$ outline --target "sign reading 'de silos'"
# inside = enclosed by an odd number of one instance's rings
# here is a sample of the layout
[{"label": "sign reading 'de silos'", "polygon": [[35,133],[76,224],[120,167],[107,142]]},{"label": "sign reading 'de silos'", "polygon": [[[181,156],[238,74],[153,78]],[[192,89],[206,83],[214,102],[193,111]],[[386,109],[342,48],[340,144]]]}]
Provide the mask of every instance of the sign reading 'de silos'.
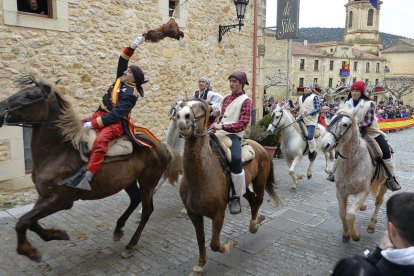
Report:
[{"label": "sign reading 'de silos'", "polygon": [[299,12],[300,0],[278,0],[277,7],[277,28],[276,39],[280,40],[287,39],[293,39],[298,37],[299,23]]}]

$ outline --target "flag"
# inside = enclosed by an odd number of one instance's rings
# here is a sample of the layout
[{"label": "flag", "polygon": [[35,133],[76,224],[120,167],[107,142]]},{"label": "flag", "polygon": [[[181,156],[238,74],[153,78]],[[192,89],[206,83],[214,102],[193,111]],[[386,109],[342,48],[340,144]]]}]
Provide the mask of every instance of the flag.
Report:
[{"label": "flag", "polygon": [[375,9],[378,9],[378,0],[370,0],[370,2]]}]

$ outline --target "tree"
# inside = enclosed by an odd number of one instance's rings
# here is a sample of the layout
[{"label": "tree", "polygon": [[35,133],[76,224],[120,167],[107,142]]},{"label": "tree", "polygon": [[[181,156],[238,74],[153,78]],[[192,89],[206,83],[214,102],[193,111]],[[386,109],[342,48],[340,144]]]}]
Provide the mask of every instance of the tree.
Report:
[{"label": "tree", "polygon": [[406,77],[391,77],[384,79],[383,85],[384,91],[384,93],[390,92],[396,99],[401,100],[402,97],[411,93],[414,92],[414,78]]}]

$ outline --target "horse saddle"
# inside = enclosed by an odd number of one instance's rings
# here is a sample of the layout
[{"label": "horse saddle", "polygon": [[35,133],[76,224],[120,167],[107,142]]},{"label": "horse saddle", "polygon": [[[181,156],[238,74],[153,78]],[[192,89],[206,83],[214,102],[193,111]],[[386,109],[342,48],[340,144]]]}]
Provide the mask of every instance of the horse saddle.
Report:
[{"label": "horse saddle", "polygon": [[[213,134],[217,139],[219,141],[220,145],[223,150],[228,161],[229,162],[231,162],[231,150],[230,150],[232,143],[231,139],[226,135],[222,134]],[[253,149],[247,142],[245,139],[241,139],[242,153],[242,162],[245,163],[255,158],[255,153]]]},{"label": "horse saddle", "polygon": [[[107,156],[114,156],[127,155],[132,153],[133,151],[133,146],[131,140],[125,135],[122,136],[114,140],[109,143],[108,152],[104,155]],[[87,146],[85,147],[81,147],[82,149],[82,153],[86,155],[89,155],[97,136],[97,131],[93,129],[89,129],[85,132],[87,133],[87,139],[83,142],[85,142]]]},{"label": "horse saddle", "polygon": [[368,135],[366,135],[362,138],[366,141],[368,150],[372,160],[373,164],[376,166],[378,162],[378,160],[381,160],[383,156],[383,153],[379,145],[376,140]]},{"label": "horse saddle", "polygon": [[[306,140],[306,138],[308,135],[308,133],[307,128],[303,121],[301,121],[303,120],[299,121],[299,125],[301,130],[303,139]],[[320,127],[322,126],[319,124],[317,124],[315,128],[314,134],[314,138],[316,139],[320,137],[321,133]]]}]

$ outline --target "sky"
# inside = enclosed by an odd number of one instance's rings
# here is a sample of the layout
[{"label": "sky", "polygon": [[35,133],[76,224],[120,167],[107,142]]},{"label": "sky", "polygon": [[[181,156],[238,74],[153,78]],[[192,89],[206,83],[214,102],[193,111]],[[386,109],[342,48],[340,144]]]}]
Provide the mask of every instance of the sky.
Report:
[{"label": "sky", "polygon": [[[299,25],[300,28],[307,27],[338,27],[345,28],[345,8],[344,6],[349,0],[300,0]],[[383,2],[380,11],[379,31],[382,32],[406,37],[414,39],[413,15],[414,7],[414,0],[380,0]],[[266,27],[276,26],[277,0],[267,0],[266,19]]]}]

